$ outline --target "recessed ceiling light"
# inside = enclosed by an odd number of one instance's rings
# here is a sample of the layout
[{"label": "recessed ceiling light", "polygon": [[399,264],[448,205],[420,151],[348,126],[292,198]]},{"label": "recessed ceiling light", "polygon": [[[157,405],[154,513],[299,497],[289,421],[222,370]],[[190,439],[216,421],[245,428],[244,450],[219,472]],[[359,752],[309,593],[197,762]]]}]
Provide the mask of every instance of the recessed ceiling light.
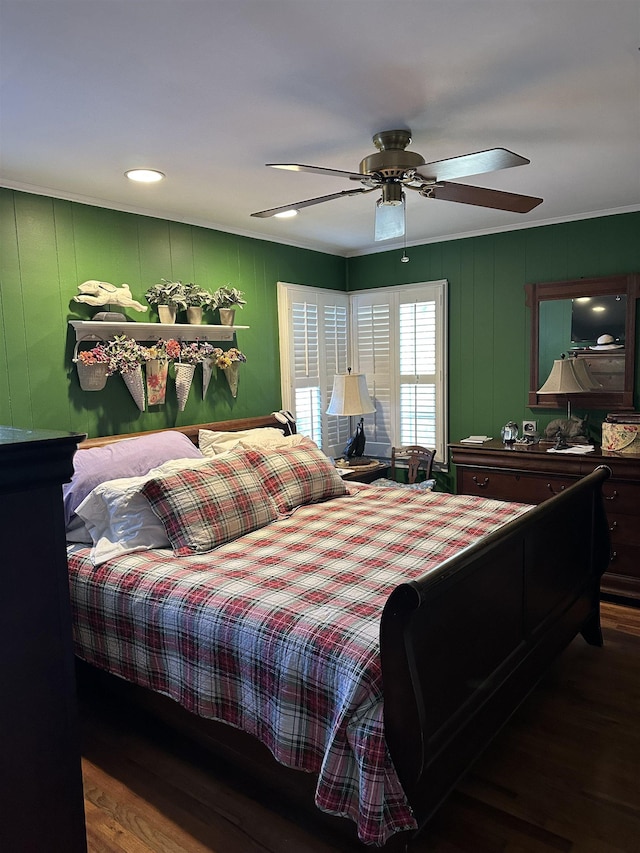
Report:
[{"label": "recessed ceiling light", "polygon": [[299,212],[295,209],[291,209],[274,214],[274,218],[290,218],[296,216]]},{"label": "recessed ceiling light", "polygon": [[161,172],[154,169],[132,169],[125,172],[127,178],[133,181],[147,183],[157,182],[163,180],[166,176]]}]

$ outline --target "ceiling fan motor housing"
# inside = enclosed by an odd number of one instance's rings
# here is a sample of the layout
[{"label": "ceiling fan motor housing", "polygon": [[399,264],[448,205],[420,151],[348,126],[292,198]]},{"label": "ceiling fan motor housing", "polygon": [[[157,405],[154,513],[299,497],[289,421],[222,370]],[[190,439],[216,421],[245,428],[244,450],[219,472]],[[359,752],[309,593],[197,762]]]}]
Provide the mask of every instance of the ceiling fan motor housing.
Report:
[{"label": "ceiling fan motor housing", "polygon": [[373,141],[379,151],[366,157],[360,162],[359,171],[364,175],[378,174],[384,181],[401,181],[406,180],[421,166],[425,164],[424,158],[417,153],[404,151],[411,141],[411,133],[405,129],[379,132],[373,136]]}]

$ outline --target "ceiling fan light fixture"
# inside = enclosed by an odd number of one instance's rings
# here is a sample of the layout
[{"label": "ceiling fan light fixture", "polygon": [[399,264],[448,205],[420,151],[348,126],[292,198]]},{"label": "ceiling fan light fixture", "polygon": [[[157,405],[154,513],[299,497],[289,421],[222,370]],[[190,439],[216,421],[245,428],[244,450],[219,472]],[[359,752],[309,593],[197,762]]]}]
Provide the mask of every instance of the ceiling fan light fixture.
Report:
[{"label": "ceiling fan light fixture", "polygon": [[158,170],[143,168],[136,168],[125,171],[125,176],[132,181],[142,183],[153,183],[161,181],[165,178],[165,174]]},{"label": "ceiling fan light fixture", "polygon": [[404,194],[400,187],[401,201],[392,203],[384,201],[384,195],[376,201],[374,230],[374,240],[379,241],[402,237],[405,233],[405,213]]}]

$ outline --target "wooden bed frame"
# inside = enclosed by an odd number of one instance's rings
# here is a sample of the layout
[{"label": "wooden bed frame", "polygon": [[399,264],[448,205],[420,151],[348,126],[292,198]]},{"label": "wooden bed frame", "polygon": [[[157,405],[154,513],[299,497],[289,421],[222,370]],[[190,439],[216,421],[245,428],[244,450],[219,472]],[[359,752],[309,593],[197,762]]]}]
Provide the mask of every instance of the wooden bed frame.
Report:
[{"label": "wooden bed frame", "polygon": [[[421,829],[461,778],[541,678],[555,658],[580,632],[588,644],[602,645],[599,610],[599,582],[609,562],[609,531],[601,495],[601,487],[611,471],[602,465],[592,473],[418,579],[397,587],[388,599],[381,620],[380,639],[385,701],[385,733],[392,758]],[[266,780],[271,789],[279,779],[288,790],[309,788],[290,779],[307,775],[281,767],[255,739],[221,724],[197,718],[169,700],[107,676],[113,688],[196,738],[246,769]],[[234,430],[279,425],[271,416],[178,428],[196,442],[199,428]],[[399,833],[383,849],[400,850],[415,833]],[[82,664],[79,681],[103,682],[106,678]],[[85,440],[79,448],[100,446],[130,435]]]}]

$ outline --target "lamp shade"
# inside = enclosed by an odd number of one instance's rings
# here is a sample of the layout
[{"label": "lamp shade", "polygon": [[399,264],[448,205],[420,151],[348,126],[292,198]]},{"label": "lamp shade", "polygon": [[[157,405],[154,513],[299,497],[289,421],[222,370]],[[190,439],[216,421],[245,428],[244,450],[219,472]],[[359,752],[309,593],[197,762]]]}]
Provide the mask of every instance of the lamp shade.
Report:
[{"label": "lamp shade", "polygon": [[591,388],[583,386],[578,377],[574,368],[572,359],[559,359],[554,361],[551,371],[546,381],[537,393],[540,394],[552,394],[561,395],[587,392]]},{"label": "lamp shade", "polygon": [[375,407],[369,395],[366,382],[365,374],[354,374],[350,373],[345,375],[335,375],[331,399],[326,414],[346,416],[367,414],[375,412]]}]

